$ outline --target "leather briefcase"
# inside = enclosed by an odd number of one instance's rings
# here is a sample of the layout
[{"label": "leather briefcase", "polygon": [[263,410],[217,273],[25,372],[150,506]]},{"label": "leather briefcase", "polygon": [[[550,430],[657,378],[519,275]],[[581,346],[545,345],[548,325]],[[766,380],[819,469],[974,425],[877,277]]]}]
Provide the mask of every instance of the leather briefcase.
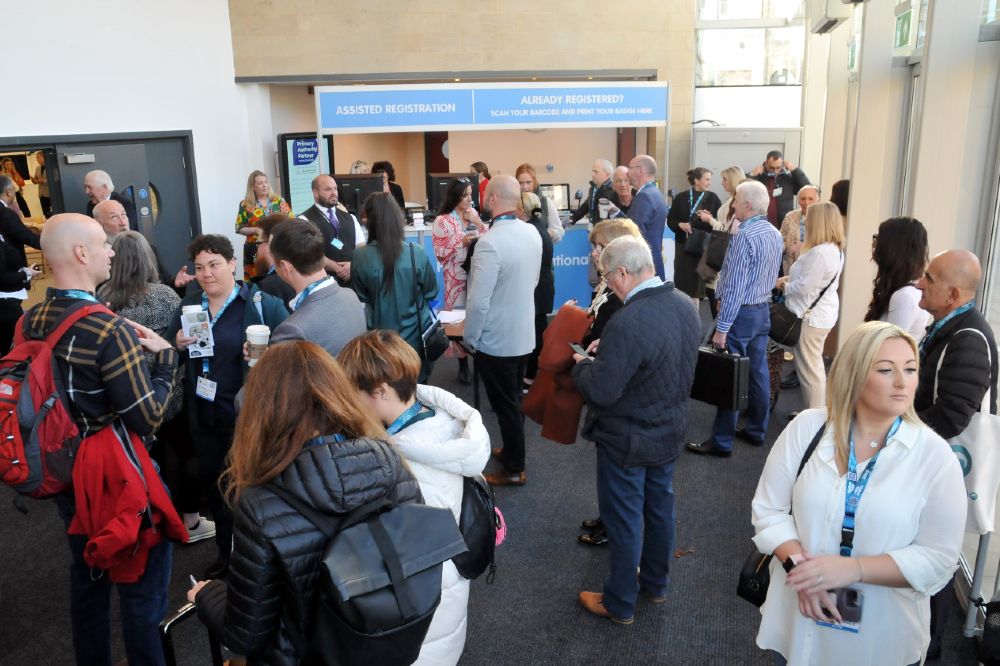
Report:
[{"label": "leather briefcase", "polygon": [[690,398],[728,410],[744,410],[748,404],[749,382],[749,357],[739,356],[707,347],[701,347],[698,351],[698,356]]}]

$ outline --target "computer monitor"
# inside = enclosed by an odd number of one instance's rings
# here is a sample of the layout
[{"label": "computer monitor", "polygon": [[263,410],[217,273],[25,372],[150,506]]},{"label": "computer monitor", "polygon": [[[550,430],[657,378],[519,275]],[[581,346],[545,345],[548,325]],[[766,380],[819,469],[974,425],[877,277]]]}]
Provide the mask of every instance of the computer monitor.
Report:
[{"label": "computer monitor", "polygon": [[338,201],[344,205],[351,213],[357,215],[365,200],[370,194],[383,191],[383,179],[381,175],[363,174],[332,174],[338,186]]},{"label": "computer monitor", "polygon": [[450,182],[455,179],[462,178],[468,179],[472,189],[472,195],[473,206],[478,210],[480,209],[479,194],[479,173],[427,173],[427,189],[428,209],[432,214],[436,214],[444,199],[447,188]]},{"label": "computer monitor", "polygon": [[568,183],[560,183],[558,184],[540,184],[539,191],[544,195],[548,197],[555,203],[557,210],[566,211],[570,211],[570,188]]}]

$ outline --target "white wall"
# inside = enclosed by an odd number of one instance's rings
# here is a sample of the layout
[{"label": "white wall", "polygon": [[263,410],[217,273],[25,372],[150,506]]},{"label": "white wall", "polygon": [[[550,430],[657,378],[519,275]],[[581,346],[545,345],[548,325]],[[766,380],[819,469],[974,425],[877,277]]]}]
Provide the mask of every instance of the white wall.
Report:
[{"label": "white wall", "polygon": [[244,91],[235,84],[228,4],[220,0],[177,0],[167,3],[106,0],[84,3],[73,0],[23,3],[5,16],[5,39],[9,52],[24,56],[6,69],[4,88],[33,103],[17,103],[9,97],[3,105],[1,135],[17,137],[173,130],[192,130],[203,230],[232,235],[238,202],[244,192],[247,173],[258,166],[249,157],[247,108]]}]

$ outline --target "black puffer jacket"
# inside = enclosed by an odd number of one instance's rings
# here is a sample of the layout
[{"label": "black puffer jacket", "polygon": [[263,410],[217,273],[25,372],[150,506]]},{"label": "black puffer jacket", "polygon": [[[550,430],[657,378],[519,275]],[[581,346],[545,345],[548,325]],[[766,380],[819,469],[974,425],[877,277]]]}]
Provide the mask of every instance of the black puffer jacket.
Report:
[{"label": "black puffer jacket", "polygon": [[[312,603],[320,572],[319,563],[328,539],[315,527],[270,490],[269,484],[244,491],[235,510],[234,545],[228,582],[214,581],[205,586],[195,597],[199,615],[208,628],[234,653],[248,656],[250,664],[292,666],[300,662],[285,626],[291,621],[302,631],[310,622]],[[394,504],[422,501],[418,484],[395,450],[385,442],[361,439],[338,443],[331,437],[305,449],[272,483],[326,514],[345,514],[362,505],[387,495]]]},{"label": "black puffer jacket", "polygon": [[688,298],[680,294],[669,284],[640,291],[612,317],[604,328],[595,361],[583,360],[571,370],[574,384],[586,400],[590,412],[582,435],[606,449],[616,463],[623,466],[654,466],[669,463],[679,455],[686,428],[689,396],[693,380],[700,334],[700,324]]},{"label": "black puffer jacket", "polygon": [[[990,411],[995,414],[997,410],[997,397],[996,392],[998,373],[997,349],[991,327],[979,312],[972,309],[947,322],[928,342],[920,366],[919,382],[914,401],[914,407],[919,417],[940,436],[946,439],[960,435],[971,421],[972,415],[980,410],[986,391],[991,390]],[[981,336],[972,331],[962,331],[971,328],[982,332],[989,344],[989,349]],[[937,368],[943,351],[945,355],[938,374]],[[935,375],[937,380],[937,400],[934,396]]]}]

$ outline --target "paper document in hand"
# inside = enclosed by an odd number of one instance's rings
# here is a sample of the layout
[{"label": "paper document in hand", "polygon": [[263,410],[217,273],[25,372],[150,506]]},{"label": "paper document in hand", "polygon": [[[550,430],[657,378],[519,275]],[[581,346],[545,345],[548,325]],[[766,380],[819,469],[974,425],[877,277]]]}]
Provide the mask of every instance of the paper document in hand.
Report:
[{"label": "paper document in hand", "polygon": [[465,317],[465,310],[454,310],[452,311],[442,311],[437,314],[438,318],[442,324],[455,324],[464,321]]}]

